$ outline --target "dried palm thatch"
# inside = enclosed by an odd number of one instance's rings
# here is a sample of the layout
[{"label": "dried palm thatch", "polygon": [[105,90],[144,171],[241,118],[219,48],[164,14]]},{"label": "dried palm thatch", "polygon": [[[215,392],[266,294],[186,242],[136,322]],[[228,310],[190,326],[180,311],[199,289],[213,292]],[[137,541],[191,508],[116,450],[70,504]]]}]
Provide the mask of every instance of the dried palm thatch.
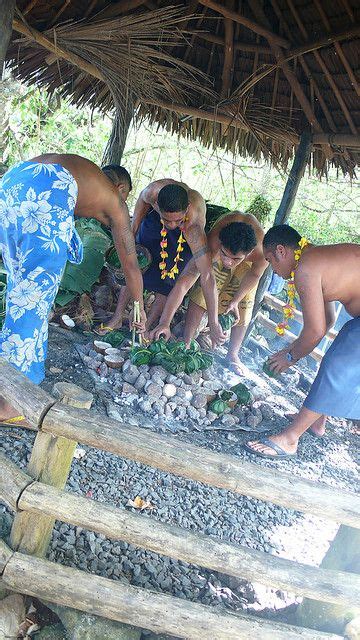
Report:
[{"label": "dried palm thatch", "polygon": [[[96,94],[97,106],[105,110],[116,107],[119,114],[125,114],[129,109],[133,111],[136,103],[149,97],[177,102],[192,99],[199,93],[199,85],[209,99],[214,96],[207,77],[203,72],[171,55],[166,48],[179,40],[186,44],[185,35],[179,30],[185,18],[179,8],[169,7],[140,14],[123,16],[109,20],[94,19],[86,22],[68,23],[42,33],[59,51],[59,56],[47,54],[42,45],[37,43],[30,31],[14,44],[21,45],[23,62],[26,66],[29,80],[45,86],[51,91],[58,87],[64,96],[70,96],[80,106],[92,102]],[[76,56],[97,71],[97,76],[84,93],[82,90],[83,72],[70,67],[66,59],[66,53]]]}]

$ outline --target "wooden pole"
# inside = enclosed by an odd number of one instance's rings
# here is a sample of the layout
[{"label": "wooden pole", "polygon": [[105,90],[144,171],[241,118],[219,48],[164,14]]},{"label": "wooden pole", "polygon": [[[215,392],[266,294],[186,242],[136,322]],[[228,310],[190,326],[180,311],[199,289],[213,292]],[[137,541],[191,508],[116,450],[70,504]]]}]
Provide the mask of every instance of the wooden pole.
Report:
[{"label": "wooden pole", "polygon": [[138,627],[146,628],[156,633],[164,633],[189,640],[200,640],[207,638],[214,640],[248,640],[253,637],[259,640],[324,640],[340,640],[339,636],[326,634],[237,613],[225,613],[214,608],[132,586],[63,566],[19,553],[14,553],[7,561],[3,574],[3,581],[6,587],[38,598],[84,611]]},{"label": "wooden pole", "polygon": [[9,45],[12,33],[12,25],[15,7],[15,0],[0,0],[0,81],[2,76],[4,62],[5,62],[7,50]]},{"label": "wooden pole", "polygon": [[316,568],[212,538],[206,535],[159,522],[153,518],[145,518],[139,515],[63,491],[38,482],[34,483],[23,491],[19,500],[19,508],[41,516],[48,515],[64,522],[101,533],[107,537],[122,540],[145,549],[232,576],[260,582],[267,585],[327,602],[349,606],[360,602],[360,578],[341,571],[320,570]]},{"label": "wooden pole", "polygon": [[218,453],[184,442],[180,444],[176,438],[148,432],[141,428],[128,425],[95,413],[69,407],[65,408],[60,403],[51,408],[44,419],[42,426],[43,432],[66,437],[166,471],[214,486],[224,488],[238,493],[303,511],[341,523],[360,528],[360,497],[354,493],[339,491],[320,483],[293,477],[291,474],[280,473],[277,469],[267,468],[227,455]]},{"label": "wooden pole", "polygon": [[300,183],[301,179],[303,176],[312,148],[312,139],[311,132],[306,130],[301,134],[300,143],[295,154],[293,164],[289,174],[288,178],[282,198],[274,219],[274,225],[286,223],[290,215]]},{"label": "wooden pole", "polygon": [[112,129],[102,160],[102,165],[111,164],[121,164],[123,154],[126,142],[127,135],[134,115],[135,107],[135,102],[129,95],[128,103],[124,109],[116,108],[112,125]]},{"label": "wooden pole", "polygon": [[[47,433],[39,432],[36,437],[27,469],[27,473],[33,478],[61,489],[65,486],[69,473],[74,452],[77,444],[76,440],[63,437],[55,437]],[[39,516],[19,511],[15,516],[11,532],[10,541],[11,547],[15,550],[20,550],[26,553],[43,557],[46,553],[50,542],[55,519],[48,516]],[[54,395],[59,396],[63,403],[69,406],[80,407],[89,409],[92,402],[93,396],[75,385],[66,383],[57,383],[54,387]]]},{"label": "wooden pole", "polygon": [[33,482],[33,478],[32,478],[21,470],[3,454],[0,451],[0,498],[11,510],[16,511],[18,506],[18,500],[22,492],[27,486]]},{"label": "wooden pole", "polygon": [[33,384],[28,378],[5,360],[0,357],[0,395],[24,415],[29,421],[32,426],[37,427],[41,424],[42,419],[46,412],[55,402],[53,398],[38,386]]}]

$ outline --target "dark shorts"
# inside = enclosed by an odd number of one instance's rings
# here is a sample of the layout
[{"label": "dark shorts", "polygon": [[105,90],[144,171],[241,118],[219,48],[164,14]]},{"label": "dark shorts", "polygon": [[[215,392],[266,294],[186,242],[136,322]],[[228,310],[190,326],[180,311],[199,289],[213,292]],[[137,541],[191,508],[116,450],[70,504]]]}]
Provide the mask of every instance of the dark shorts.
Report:
[{"label": "dark shorts", "polygon": [[360,420],[360,316],[347,322],[342,328],[323,358],[320,368],[304,404],[305,407],[320,414],[357,420]]},{"label": "dark shorts", "polygon": [[[141,224],[136,238],[136,242],[148,248],[152,257],[152,262],[148,270],[144,273],[143,278],[144,287],[146,290],[156,292],[167,296],[170,292],[176,281],[169,278],[161,279],[161,272],[159,266],[161,260],[160,255],[160,246],[162,225],[159,214],[155,210],[151,209],[147,214]],[[174,259],[177,253],[178,240],[181,232],[178,228],[167,232],[167,237],[168,245],[166,249],[169,255],[166,261],[169,270],[174,264]],[[183,270],[187,263],[192,257],[191,251],[187,243],[183,243],[182,262],[178,262],[179,274]]]}]

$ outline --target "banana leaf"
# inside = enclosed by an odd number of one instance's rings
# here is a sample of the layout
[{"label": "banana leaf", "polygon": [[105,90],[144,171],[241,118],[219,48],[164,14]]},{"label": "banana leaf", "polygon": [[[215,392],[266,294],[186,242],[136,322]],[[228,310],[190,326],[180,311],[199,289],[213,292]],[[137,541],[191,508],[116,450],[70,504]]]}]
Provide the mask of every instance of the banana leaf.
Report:
[{"label": "banana leaf", "polygon": [[69,302],[76,296],[85,292],[90,292],[93,285],[98,279],[105,262],[105,254],[113,242],[102,228],[99,222],[93,219],[82,219],[77,221],[75,225],[78,232],[83,243],[84,255],[82,263],[78,265],[74,264],[68,262],[66,266],[55,303],[58,305],[63,306]]},{"label": "banana leaf", "polygon": [[229,213],[232,211],[226,207],[221,206],[206,202],[206,217],[205,232],[208,233],[212,228],[219,218],[225,214]]}]

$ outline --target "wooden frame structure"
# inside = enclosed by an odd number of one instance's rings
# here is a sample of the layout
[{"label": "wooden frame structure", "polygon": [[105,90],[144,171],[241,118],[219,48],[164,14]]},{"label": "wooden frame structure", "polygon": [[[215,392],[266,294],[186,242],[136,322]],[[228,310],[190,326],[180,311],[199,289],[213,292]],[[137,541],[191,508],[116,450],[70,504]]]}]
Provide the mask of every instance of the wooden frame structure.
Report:
[{"label": "wooden frame structure", "polygon": [[[231,575],[259,581],[319,600],[339,604],[359,603],[360,595],[360,577],[354,574],[314,568],[171,526],[83,498],[63,490],[66,479],[63,472],[59,487],[58,477],[64,462],[61,452],[72,448],[76,441],[129,458],[178,475],[321,516],[360,529],[360,497],[345,491],[333,492],[332,488],[242,461],[231,456],[215,453],[202,448],[115,421],[86,410],[59,403],[0,358],[0,381],[3,396],[25,414],[30,423],[38,431],[27,472],[20,471],[13,462],[0,455],[0,497],[16,514],[11,535],[12,549],[0,543],[0,574],[3,585],[10,589],[130,624],[190,639],[241,640],[252,635],[260,640],[294,640],[300,638],[307,640],[339,639],[339,636],[264,620],[240,614],[226,614],[201,605],[154,593],[68,568],[25,554],[44,555],[46,550],[39,540],[36,547],[31,549],[31,538],[41,537],[44,527],[44,518],[53,523],[54,518],[93,530],[115,539],[122,539],[147,549]],[[69,468],[69,458],[65,458],[66,476]]]}]

